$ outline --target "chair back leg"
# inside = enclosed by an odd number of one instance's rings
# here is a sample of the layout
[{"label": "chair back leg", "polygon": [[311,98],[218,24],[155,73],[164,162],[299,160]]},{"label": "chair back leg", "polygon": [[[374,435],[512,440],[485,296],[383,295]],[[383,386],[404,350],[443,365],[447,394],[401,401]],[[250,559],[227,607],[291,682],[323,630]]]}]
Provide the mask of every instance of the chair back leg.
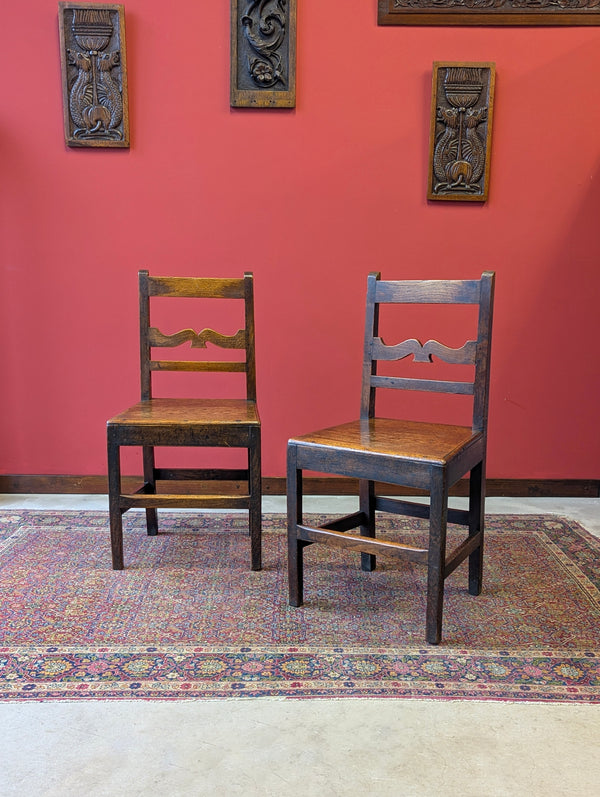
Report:
[{"label": "chair back leg", "polygon": [[[373,481],[367,480],[359,480],[359,508],[361,513],[365,516],[366,520],[360,527],[360,534],[369,537],[374,538],[376,534],[375,515],[375,486]],[[372,554],[361,552],[361,570],[368,572],[373,572],[376,568],[376,556]]]},{"label": "chair back leg", "polygon": [[[152,493],[156,493],[155,472],[155,465],[154,448],[150,446],[146,446],[142,448],[143,460],[144,482],[150,488]],[[146,514],[147,532],[149,536],[156,536],[158,533],[158,521],[156,508],[146,508]]]},{"label": "chair back leg", "polygon": [[485,476],[484,463],[480,462],[476,467],[471,470],[469,485],[469,538],[480,533],[481,537],[480,545],[469,556],[468,592],[473,595],[480,595],[482,588],[484,541],[484,515],[485,493]]}]

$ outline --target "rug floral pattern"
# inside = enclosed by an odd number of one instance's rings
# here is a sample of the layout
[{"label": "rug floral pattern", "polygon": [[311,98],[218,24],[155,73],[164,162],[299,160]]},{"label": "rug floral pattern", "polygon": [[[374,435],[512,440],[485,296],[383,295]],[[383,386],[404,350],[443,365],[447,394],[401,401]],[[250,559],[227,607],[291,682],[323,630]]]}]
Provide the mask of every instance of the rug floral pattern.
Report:
[{"label": "rug floral pattern", "polygon": [[[483,595],[468,596],[464,564],[446,582],[443,643],[435,648],[424,643],[425,568],[380,559],[375,573],[362,573],[356,556],[313,545],[305,551],[305,606],[293,609],[287,605],[285,518],[281,515],[264,515],[263,571],[250,572],[247,520],[245,513],[161,513],[159,537],[146,537],[142,512],[125,515],[125,571],[111,571],[107,513],[100,512],[2,511],[0,519],[0,700],[220,698],[234,696],[337,697],[350,696],[600,702],[600,542],[571,520],[550,516],[488,516]],[[395,517],[383,522],[384,533],[395,540],[413,543],[426,539],[423,521]]]}]

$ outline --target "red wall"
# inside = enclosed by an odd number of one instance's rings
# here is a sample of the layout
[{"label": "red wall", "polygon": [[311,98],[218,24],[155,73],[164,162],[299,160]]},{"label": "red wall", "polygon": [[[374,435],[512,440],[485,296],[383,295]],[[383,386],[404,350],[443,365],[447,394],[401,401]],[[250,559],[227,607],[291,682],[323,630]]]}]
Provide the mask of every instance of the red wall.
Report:
[{"label": "red wall", "polygon": [[[56,2],[47,0],[8,4],[3,14],[5,75],[0,113],[2,407],[0,468],[4,473],[93,474],[105,472],[105,419],[138,398],[136,270],[145,266],[154,274],[234,276],[249,268],[255,272],[259,395],[264,431],[264,474],[283,475],[286,437],[357,414],[366,273],[379,269],[385,278],[472,278],[488,267],[498,272],[488,474],[498,478],[597,478],[600,474],[598,419],[600,246],[600,27],[549,29],[378,28],[375,0],[300,0],[298,17],[297,108],[290,111],[231,110],[229,106],[229,3],[128,1],[126,7],[132,145],[130,151],[66,149],[63,138]],[[431,69],[433,60],[496,61],[497,75],[489,202],[485,204],[426,203]]]}]

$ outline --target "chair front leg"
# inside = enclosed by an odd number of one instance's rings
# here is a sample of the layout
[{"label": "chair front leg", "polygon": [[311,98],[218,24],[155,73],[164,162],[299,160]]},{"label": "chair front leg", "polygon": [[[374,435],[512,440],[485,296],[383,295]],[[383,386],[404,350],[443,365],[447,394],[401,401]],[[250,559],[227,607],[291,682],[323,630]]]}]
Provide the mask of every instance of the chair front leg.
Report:
[{"label": "chair front leg", "polygon": [[[367,480],[359,480],[359,509],[366,517],[366,523],[360,525],[360,535],[375,538],[375,486],[373,481]],[[361,552],[361,570],[369,572],[376,570],[376,555]]]},{"label": "chair front leg", "polygon": [[302,523],[303,516],[302,505],[302,471],[297,468],[297,449],[295,445],[288,444],[287,465],[287,515],[288,537],[288,567],[289,589],[289,605],[296,607],[303,605],[303,550],[304,546],[298,538],[297,531],[298,525]]},{"label": "chair front leg", "polygon": [[109,435],[107,451],[108,457],[108,489],[111,544],[112,564],[113,570],[120,570],[124,569],[123,551],[122,514],[120,506],[121,482],[120,451],[120,445],[111,439],[109,430]]},{"label": "chair front leg", "polygon": [[[142,451],[143,455],[143,460],[144,482],[152,488],[152,493],[156,493],[155,468],[155,464],[154,447],[148,446],[144,446]],[[158,525],[157,512],[156,508],[146,508],[146,512],[147,532],[149,536],[156,536],[158,533]]]},{"label": "chair front leg", "polygon": [[468,592],[473,595],[480,595],[482,587],[484,540],[485,494],[485,470],[483,460],[470,472],[469,501],[469,537],[481,533],[481,543],[469,556],[469,581]]},{"label": "chair front leg", "polygon": [[426,631],[426,641],[431,644],[437,644],[441,641],[443,610],[444,586],[444,576],[446,553],[446,540],[448,505],[448,489],[445,468],[440,468],[433,472],[430,505],[430,517],[427,592]]},{"label": "chair front leg", "polygon": [[251,433],[248,455],[249,505],[249,519],[251,551],[251,570],[256,571],[261,570],[261,541],[262,519],[262,494],[261,471],[261,441],[260,430]]}]

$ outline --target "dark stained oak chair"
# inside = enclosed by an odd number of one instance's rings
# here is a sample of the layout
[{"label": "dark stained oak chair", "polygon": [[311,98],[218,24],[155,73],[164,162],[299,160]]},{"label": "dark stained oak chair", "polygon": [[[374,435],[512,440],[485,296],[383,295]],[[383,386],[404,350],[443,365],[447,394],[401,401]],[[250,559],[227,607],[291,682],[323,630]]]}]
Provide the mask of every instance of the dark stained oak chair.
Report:
[{"label": "dark stained oak chair", "polygon": [[[145,507],[148,535],[158,534],[157,508],[245,508],[249,510],[251,565],[252,570],[261,570],[261,429],[256,397],[253,274],[247,273],[240,279],[152,277],[143,269],[139,275],[141,379],[141,401],[107,421],[109,504],[113,569],[124,569],[122,514],[132,508]],[[150,306],[155,297],[170,297],[177,299],[241,300],[244,304],[244,328],[231,335],[225,335],[208,328],[197,331],[188,328],[167,336],[150,323]],[[245,398],[153,398],[153,373],[164,371],[187,372],[245,372]],[[227,469],[157,468],[155,464],[155,446],[232,447],[247,449],[247,469]],[[176,494],[157,491],[157,481],[197,481],[205,483],[239,480],[248,484],[247,495],[206,494],[197,487],[198,494]],[[206,348],[208,342],[218,349],[244,350],[244,361],[228,359],[223,354],[208,361],[163,359],[152,359],[153,350],[191,344],[191,348]],[[144,483],[135,494],[122,494],[121,446],[141,446],[143,458]]]},{"label": "dark stained oak chair", "polygon": [[[444,581],[468,556],[468,590],[473,596],[481,593],[484,526],[485,472],[490,352],[494,285],[494,272],[484,272],[480,280],[454,281],[382,281],[378,272],[368,276],[360,419],[288,440],[287,455],[289,605],[300,606],[303,602],[303,549],[315,542],[361,552],[361,568],[366,571],[374,570],[377,553],[426,565],[427,571],[426,640],[434,645],[441,641]],[[415,338],[387,346],[379,335],[380,309],[387,305],[478,304],[477,336],[456,350],[431,339],[424,344]],[[383,388],[472,395],[472,426],[462,426],[378,417],[375,412],[376,394]],[[359,478],[359,511],[316,527],[304,526],[302,504],[303,470]],[[430,519],[427,549],[376,538],[376,514],[376,510]],[[433,357],[452,365],[468,366],[468,381],[425,380],[421,371],[417,378],[378,375],[378,362],[402,360],[412,355],[414,359],[407,363],[433,363]],[[426,490],[430,498],[428,505],[381,495],[382,487],[374,482]],[[467,511],[448,508],[449,488],[469,472],[469,507]],[[447,522],[468,527],[468,534],[449,556],[446,552]]]}]

